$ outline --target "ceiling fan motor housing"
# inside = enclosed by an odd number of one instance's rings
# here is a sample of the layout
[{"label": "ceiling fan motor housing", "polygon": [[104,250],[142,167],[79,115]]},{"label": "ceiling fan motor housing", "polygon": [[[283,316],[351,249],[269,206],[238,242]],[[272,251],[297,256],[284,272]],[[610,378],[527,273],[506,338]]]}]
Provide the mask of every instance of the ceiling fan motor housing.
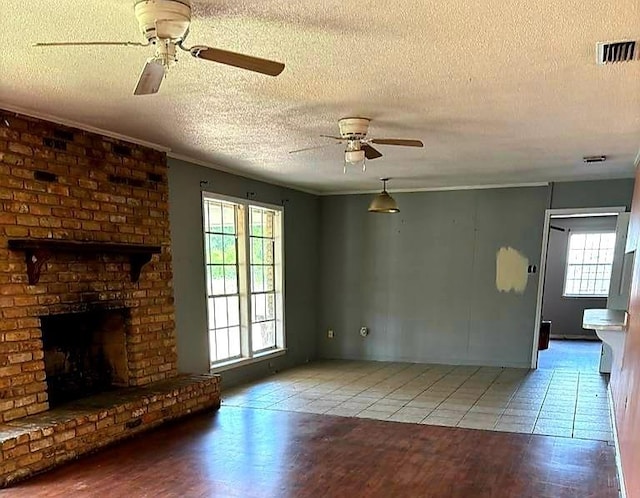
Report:
[{"label": "ceiling fan motor housing", "polygon": [[365,138],[368,132],[370,120],[371,119],[358,117],[341,118],[338,123],[341,137],[347,140],[361,140]]},{"label": "ceiling fan motor housing", "polygon": [[179,42],[186,38],[191,20],[191,7],[188,1],[172,0],[137,0],[134,6],[134,10],[141,32],[150,43],[157,43],[158,40],[166,40],[174,42]]}]

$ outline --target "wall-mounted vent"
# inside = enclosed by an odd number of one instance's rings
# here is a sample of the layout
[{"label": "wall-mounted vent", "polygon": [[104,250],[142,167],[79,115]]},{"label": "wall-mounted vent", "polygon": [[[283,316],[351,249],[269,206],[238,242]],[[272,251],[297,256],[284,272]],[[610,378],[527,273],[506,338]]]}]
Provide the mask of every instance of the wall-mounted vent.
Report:
[{"label": "wall-mounted vent", "polygon": [[597,44],[597,64],[607,64],[637,60],[637,41],[620,41],[622,42],[600,43]]}]

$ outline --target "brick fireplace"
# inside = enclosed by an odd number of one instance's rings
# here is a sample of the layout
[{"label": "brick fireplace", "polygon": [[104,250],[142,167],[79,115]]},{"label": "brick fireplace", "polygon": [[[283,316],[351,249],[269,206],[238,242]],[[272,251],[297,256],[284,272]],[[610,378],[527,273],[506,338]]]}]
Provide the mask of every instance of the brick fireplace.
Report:
[{"label": "brick fireplace", "polygon": [[[2,483],[65,459],[65,451],[72,457],[118,438],[117,430],[93,442],[59,447],[53,455],[41,454],[32,470],[29,457],[39,452],[38,446],[16,452],[23,427],[51,408],[91,396],[118,391],[139,388],[139,397],[126,394],[129,405],[150,406],[153,395],[165,399],[155,386],[163,385],[176,398],[201,400],[183,409],[174,408],[163,415],[146,418],[153,423],[201,408],[219,405],[218,379],[211,376],[186,379],[177,376],[170,243],[166,155],[160,151],[0,110],[0,329],[0,416],[3,451],[0,472]],[[141,429],[145,421],[142,412],[129,409],[130,420],[121,417],[122,429]],[[29,433],[27,441],[60,430],[59,424],[44,424],[39,436]],[[101,413],[110,410],[108,401]]]}]

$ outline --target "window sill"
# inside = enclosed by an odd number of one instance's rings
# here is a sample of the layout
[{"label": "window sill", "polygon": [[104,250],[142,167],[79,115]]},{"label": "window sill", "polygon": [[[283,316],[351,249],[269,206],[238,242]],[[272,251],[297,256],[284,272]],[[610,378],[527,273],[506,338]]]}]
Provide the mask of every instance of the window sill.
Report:
[{"label": "window sill", "polygon": [[564,295],[561,297],[569,299],[577,299],[575,298],[584,299],[607,299],[609,295]]},{"label": "window sill", "polygon": [[211,365],[210,370],[211,373],[218,373],[256,363],[262,361],[286,355],[287,349],[285,348],[281,348],[263,352],[255,355],[251,358],[240,358]]}]

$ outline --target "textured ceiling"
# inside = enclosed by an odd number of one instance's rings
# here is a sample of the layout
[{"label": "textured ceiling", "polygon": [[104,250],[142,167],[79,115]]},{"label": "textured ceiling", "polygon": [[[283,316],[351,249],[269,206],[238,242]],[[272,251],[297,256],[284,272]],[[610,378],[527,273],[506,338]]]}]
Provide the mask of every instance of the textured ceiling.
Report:
[{"label": "textured ceiling", "polygon": [[[70,40],[140,40],[131,0],[2,0],[0,19],[0,104],[50,115],[169,147],[172,152],[253,176],[318,192],[368,190],[377,188],[377,177],[392,176],[391,188],[417,188],[632,176],[634,160],[640,145],[640,61],[607,66],[595,65],[595,43],[640,38],[640,12],[637,0],[483,0],[406,0],[294,2],[287,0],[193,1],[194,17],[188,44],[205,44],[286,62],[287,68],[279,78],[271,78],[191,58],[186,52],[156,96],[134,97],[131,92],[150,49],[125,47],[32,48],[32,42]],[[336,134],[338,118],[355,114],[373,118],[370,135],[423,139],[424,150],[379,146],[385,157],[368,163],[366,174],[356,169],[343,174],[340,146],[290,155],[289,150],[326,143],[318,134]],[[604,165],[584,166],[582,155],[608,155]]]}]

